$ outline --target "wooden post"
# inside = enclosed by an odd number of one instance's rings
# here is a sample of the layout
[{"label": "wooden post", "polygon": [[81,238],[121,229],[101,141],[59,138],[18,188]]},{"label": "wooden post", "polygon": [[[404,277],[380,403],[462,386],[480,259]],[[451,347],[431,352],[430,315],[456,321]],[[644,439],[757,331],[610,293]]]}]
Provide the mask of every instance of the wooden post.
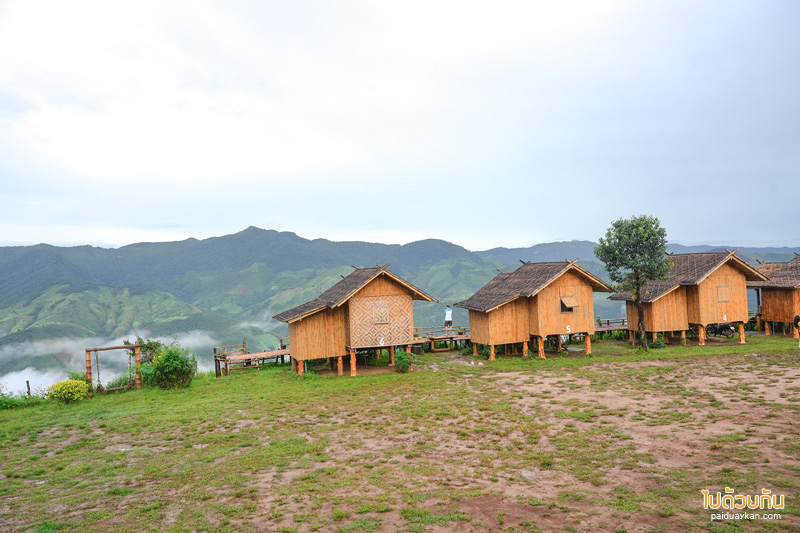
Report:
[{"label": "wooden post", "polygon": [[[585,345],[585,355],[591,355],[592,353],[591,341],[591,337],[587,332],[585,335],[584,333]],[[560,335],[559,338],[560,340]]]},{"label": "wooden post", "polygon": [[390,362],[391,366],[394,366],[395,362],[395,348],[394,346],[390,346],[389,350],[390,358]]},{"label": "wooden post", "polygon": [[562,342],[561,335],[557,335],[557,343],[556,341],[557,347],[557,351],[559,354],[563,351],[563,347]]},{"label": "wooden post", "polygon": [[135,379],[135,384],[136,390],[141,390],[142,386],[142,382],[141,377],[139,370],[141,362],[141,348],[137,345],[134,351],[134,359],[136,368]]},{"label": "wooden post", "polygon": [[771,322],[769,321],[764,321],[764,328],[765,336],[771,336]]},{"label": "wooden post", "polygon": [[701,346],[705,346],[706,336],[706,331],[704,326],[700,325],[698,327],[698,345]]},{"label": "wooden post", "polygon": [[477,343],[473,343],[473,356],[477,356],[478,354],[478,348]]},{"label": "wooden post", "polygon": [[762,322],[761,317],[760,315],[756,315],[756,331],[761,331],[762,329]]},{"label": "wooden post", "polygon": [[88,393],[89,397],[93,397],[92,374],[91,354],[90,350],[86,350],[85,356],[86,360],[86,378],[89,385],[89,389]]},{"label": "wooden post", "polygon": [[356,366],[356,351],[351,349],[350,354],[350,369],[351,377],[355,377],[357,375]]},{"label": "wooden post", "polygon": [[544,341],[543,337],[539,336],[538,339],[538,357],[545,360]]},{"label": "wooden post", "polygon": [[686,345],[686,332],[685,330],[681,330],[681,336],[680,334],[681,340],[681,345]]},{"label": "wooden post", "polygon": [[293,356],[291,359],[291,366],[292,372],[297,372],[297,362],[295,358]]},{"label": "wooden post", "polygon": [[342,376],[343,374],[343,358],[344,357],[340,356],[336,359],[338,359],[338,368],[337,372],[338,376]]},{"label": "wooden post", "polygon": [[740,344],[746,344],[745,335],[744,323],[740,322],[738,326],[739,336],[740,340],[739,341]]},{"label": "wooden post", "polygon": [[328,357],[329,370],[332,371],[334,370],[334,361],[332,357]]},{"label": "wooden post", "polygon": [[528,341],[524,341],[523,344],[523,357],[527,357],[528,355]]},{"label": "wooden post", "polygon": [[412,361],[412,346],[410,345],[406,347],[406,352],[408,353],[409,361],[409,372],[410,372],[414,371]]},{"label": "wooden post", "polygon": [[797,339],[800,338],[800,330],[796,327],[794,327],[794,324],[791,324],[791,326],[793,334],[793,338]]},{"label": "wooden post", "polygon": [[297,372],[299,377],[300,377],[304,376],[305,372],[305,361],[298,361],[297,364]]},{"label": "wooden post", "polygon": [[247,343],[246,338],[243,338],[243,344],[242,342],[243,348],[243,352],[244,354],[248,353],[247,350]]},{"label": "wooden post", "polygon": [[634,330],[628,330],[629,334],[629,341],[631,344],[635,344],[635,335]]},{"label": "wooden post", "polygon": [[496,360],[495,355],[495,347],[494,345],[490,345],[490,355],[489,360],[494,361]]}]

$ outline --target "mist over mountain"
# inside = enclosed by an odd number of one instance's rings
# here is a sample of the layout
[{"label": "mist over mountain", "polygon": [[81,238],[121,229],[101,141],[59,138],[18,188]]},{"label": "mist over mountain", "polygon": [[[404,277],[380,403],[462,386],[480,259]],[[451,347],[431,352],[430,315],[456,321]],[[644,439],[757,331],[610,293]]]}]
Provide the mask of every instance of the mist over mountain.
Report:
[{"label": "mist over mountain", "polygon": [[[293,233],[250,227],[238,233],[209,239],[159,243],[140,243],[113,249],[89,246],[59,247],[43,244],[0,248],[0,375],[34,369],[79,370],[83,349],[142,336],[170,341],[178,338],[197,351],[199,360],[210,359],[211,346],[238,343],[245,336],[251,349],[273,349],[288,332],[286,325],[272,320],[272,315],[314,298],[357,267],[391,263],[389,268],[440,301],[437,303],[415,302],[416,325],[439,325],[443,306],[469,297],[500,271],[516,269],[520,261],[556,261],[580,259],[579,265],[608,281],[607,274],[592,252],[596,243],[588,241],[555,242],[524,248],[500,248],[475,252],[442,240],[429,239],[401,245],[360,242],[336,242],[323,239],[307,240]],[[748,261],[786,261],[800,248],[743,248],[737,253]],[[594,300],[597,316],[622,317],[622,307],[599,293]],[[725,247],[669,245],[672,252],[717,251]],[[454,319],[458,324],[467,324],[467,312],[456,308]]]}]

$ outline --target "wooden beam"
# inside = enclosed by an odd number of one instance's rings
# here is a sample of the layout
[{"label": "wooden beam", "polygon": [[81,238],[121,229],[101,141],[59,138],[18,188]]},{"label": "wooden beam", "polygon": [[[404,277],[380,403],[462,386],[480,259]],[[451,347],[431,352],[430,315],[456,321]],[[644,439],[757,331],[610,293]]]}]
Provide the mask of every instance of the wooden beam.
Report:
[{"label": "wooden beam", "polygon": [[544,346],[544,341],[543,337],[539,336],[538,339],[538,357],[542,359],[546,359],[545,355]]},{"label": "wooden beam", "polygon": [[681,340],[681,345],[686,345],[686,332],[685,330],[681,330],[681,336],[680,334]]},{"label": "wooden beam", "polygon": [[[591,337],[587,332],[585,335],[584,333],[585,345],[585,355],[588,355],[587,356],[592,354]],[[560,340],[560,335],[559,338]]]},{"label": "wooden beam", "polygon": [[304,376],[305,372],[305,361],[299,361],[297,362],[298,366],[298,370],[297,372],[300,377]]},{"label": "wooden beam", "polygon": [[630,329],[628,330],[629,334],[629,341],[631,344],[635,344],[635,334],[634,330],[630,330]]},{"label": "wooden beam", "polygon": [[739,343],[742,344],[746,344],[745,335],[744,323],[740,322],[738,326],[739,336]]},{"label": "wooden beam", "polygon": [[700,325],[698,327],[698,345],[701,346],[705,346],[706,336],[706,331],[704,326]]},{"label": "wooden beam", "polygon": [[395,362],[395,348],[394,346],[390,346],[389,350],[390,358],[390,362],[391,366],[394,366]]},{"label": "wooden beam", "polygon": [[86,362],[86,378],[89,385],[89,391],[88,393],[89,397],[93,397],[92,374],[91,351],[87,349],[85,354]]},{"label": "wooden beam", "polygon": [[297,361],[293,356],[291,359],[291,366],[292,372],[297,372]]},{"label": "wooden beam", "polygon": [[496,360],[495,353],[495,347],[494,345],[490,345],[490,353],[489,360],[494,361]]},{"label": "wooden beam", "polygon": [[563,347],[562,342],[561,335],[557,335],[557,351],[559,354],[563,351]]},{"label": "wooden beam", "polygon": [[473,356],[477,356],[478,354],[478,348],[477,343],[473,343]]},{"label": "wooden beam", "polygon": [[406,351],[408,355],[409,359],[409,372],[410,372],[414,371],[412,361],[412,346],[410,345],[406,347]]},{"label": "wooden beam", "polygon": [[350,371],[351,377],[355,377],[357,375],[356,366],[356,351],[351,349],[350,354]]},{"label": "wooden beam", "polygon": [[769,321],[764,321],[764,328],[765,336],[771,336],[771,322]]},{"label": "wooden beam", "polygon": [[528,355],[528,341],[524,341],[523,344],[523,357],[527,357]]},{"label": "wooden beam", "polygon": [[338,359],[338,364],[337,375],[339,376],[343,376],[343,358],[344,357],[340,356],[336,359]]},{"label": "wooden beam", "polygon": [[141,350],[139,345],[136,345],[134,352],[134,357],[136,369],[135,378],[135,384],[136,390],[141,390],[142,386],[142,381],[141,376],[139,371],[141,360]]}]

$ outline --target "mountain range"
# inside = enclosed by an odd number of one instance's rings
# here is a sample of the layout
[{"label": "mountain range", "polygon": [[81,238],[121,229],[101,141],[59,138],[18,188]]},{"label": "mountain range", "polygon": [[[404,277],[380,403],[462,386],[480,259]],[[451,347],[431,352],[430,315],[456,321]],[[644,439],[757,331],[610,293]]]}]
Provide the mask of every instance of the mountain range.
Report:
[{"label": "mountain range", "polygon": [[[140,243],[118,248],[104,248],[88,246],[60,247],[43,244],[0,248],[0,375],[31,366],[38,368],[65,366],[65,358],[47,351],[47,341],[64,338],[103,340],[133,338],[137,335],[164,338],[187,332],[204,332],[205,345],[194,348],[209,351],[215,344],[235,344],[246,336],[251,350],[277,347],[280,337],[287,336],[287,326],[271,319],[274,314],[314,298],[356,267],[391,263],[389,268],[440,301],[436,303],[415,303],[416,325],[439,325],[444,304],[466,299],[501,270],[513,270],[521,261],[551,261],[580,258],[579,265],[607,280],[606,271],[593,255],[594,242],[580,241],[550,243],[524,248],[498,248],[475,252],[442,240],[431,239],[400,245],[359,242],[335,242],[324,239],[307,240],[292,233],[250,227],[236,234],[199,240],[159,243]],[[798,249],[782,248],[740,248],[739,255],[753,263],[759,260],[789,260]],[[621,317],[622,307],[598,294],[594,304],[597,316]],[[15,358],[17,347],[33,342],[44,343],[37,353]],[[670,245],[670,252],[717,251],[720,247]],[[455,321],[466,325],[466,312],[456,308]]]}]

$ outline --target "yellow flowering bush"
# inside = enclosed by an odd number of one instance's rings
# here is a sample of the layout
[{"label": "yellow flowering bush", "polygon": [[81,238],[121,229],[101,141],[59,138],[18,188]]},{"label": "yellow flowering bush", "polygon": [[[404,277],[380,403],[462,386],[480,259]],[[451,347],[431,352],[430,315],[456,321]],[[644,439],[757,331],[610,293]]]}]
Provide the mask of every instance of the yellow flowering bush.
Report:
[{"label": "yellow flowering bush", "polygon": [[75,401],[79,401],[88,398],[89,384],[85,381],[69,379],[57,383],[49,387],[46,392],[48,399],[53,399],[61,403],[67,404]]}]

